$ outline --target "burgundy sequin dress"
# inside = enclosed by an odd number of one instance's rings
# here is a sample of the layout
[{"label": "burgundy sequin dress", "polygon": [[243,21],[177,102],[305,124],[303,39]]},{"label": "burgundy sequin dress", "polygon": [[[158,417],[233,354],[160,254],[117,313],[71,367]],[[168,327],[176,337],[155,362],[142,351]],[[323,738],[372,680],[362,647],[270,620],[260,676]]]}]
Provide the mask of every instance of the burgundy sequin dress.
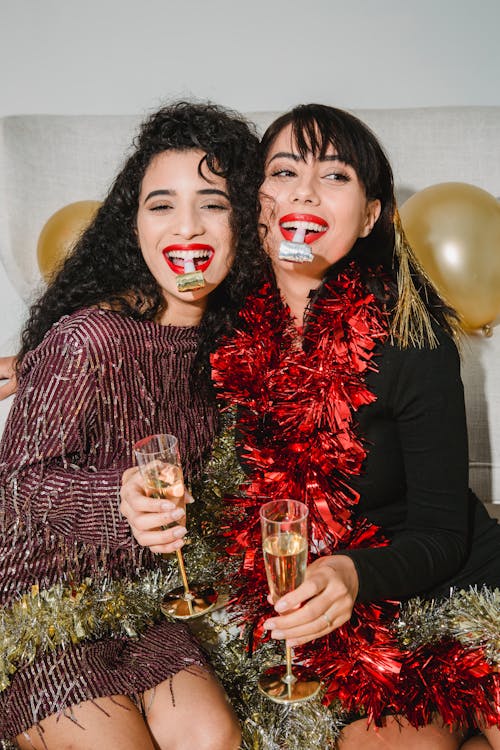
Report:
[{"label": "burgundy sequin dress", "polygon": [[[216,427],[216,408],[189,384],[189,372],[197,347],[197,329],[138,322],[107,310],[86,309],[63,318],[50,330],[41,344],[25,358],[19,388],[0,446],[1,509],[0,514],[0,605],[6,610],[34,585],[47,589],[59,582],[77,582],[87,578],[135,576],[158,565],[157,558],[134,542],[128,524],[119,514],[119,490],[122,472],[133,463],[131,445],[143,436],[158,432],[177,434],[187,478],[199,472],[202,458],[212,442]],[[0,692],[0,738],[10,738],[61,709],[95,697],[119,694],[136,695],[184,669],[205,665],[204,657],[184,625],[163,620],[145,630],[137,640],[116,635],[38,654],[32,665],[20,665],[7,688]]]}]

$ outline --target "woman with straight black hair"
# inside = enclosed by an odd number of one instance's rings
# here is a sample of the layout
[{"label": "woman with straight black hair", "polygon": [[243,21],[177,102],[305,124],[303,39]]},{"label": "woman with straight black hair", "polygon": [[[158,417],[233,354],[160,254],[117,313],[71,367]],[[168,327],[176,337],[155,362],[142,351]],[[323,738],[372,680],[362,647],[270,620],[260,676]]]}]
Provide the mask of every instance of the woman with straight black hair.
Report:
[{"label": "woman with straight black hair", "polygon": [[[325,699],[338,719],[346,724],[338,748],[458,748],[470,729],[482,729],[485,736],[466,741],[499,749],[499,711],[498,642],[487,617],[499,618],[495,590],[500,584],[500,529],[468,487],[467,437],[459,358],[454,340],[457,316],[440,298],[407,244],[397,212],[391,167],[375,136],[362,122],[345,111],[313,103],[297,107],[276,120],[263,135],[264,180],[260,190],[262,241],[272,266],[264,285],[247,299],[237,329],[212,355],[214,381],[224,402],[238,406],[238,446],[249,480],[243,487],[244,499],[228,503],[223,525],[228,549],[242,551],[243,562],[234,596],[254,649],[263,631],[297,649],[297,661],[312,667],[325,682]],[[311,555],[304,583],[275,602],[272,617],[266,601],[267,588],[260,548],[259,509],[265,499],[301,499],[309,508]],[[122,504],[141,544],[146,526],[158,525],[129,485],[122,493]],[[155,550],[169,540],[169,532],[155,531]],[[476,624],[468,612],[483,613]]]}]

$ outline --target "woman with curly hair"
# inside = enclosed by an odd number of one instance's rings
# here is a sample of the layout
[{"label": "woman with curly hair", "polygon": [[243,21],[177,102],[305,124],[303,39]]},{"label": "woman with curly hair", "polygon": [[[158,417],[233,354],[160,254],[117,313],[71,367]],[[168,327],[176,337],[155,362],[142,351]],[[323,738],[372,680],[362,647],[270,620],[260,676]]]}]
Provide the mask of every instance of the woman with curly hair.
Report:
[{"label": "woman with curly hair", "polygon": [[[198,646],[183,624],[150,621],[137,634],[112,595],[120,581],[136,581],[158,566],[158,558],[134,543],[128,523],[119,515],[119,492],[122,473],[132,463],[132,444],[149,433],[168,432],[178,435],[187,480],[196,475],[217,428],[217,414],[208,374],[209,355],[235,322],[241,303],[260,273],[257,230],[257,192],[260,175],[258,141],[243,119],[214,105],[180,103],[158,110],[142,127],[132,152],[93,221],[31,311],[18,358],[19,387],[0,445],[2,624],[5,639],[0,687],[0,737],[14,739],[20,748],[165,748],[238,748],[238,725]],[[170,552],[182,546],[185,529],[177,524],[184,512],[165,503],[162,522],[173,525]],[[185,289],[179,281],[189,269],[202,272],[203,284]],[[90,604],[84,619],[74,614],[93,590],[100,614]],[[102,602],[110,602],[103,616]]]}]

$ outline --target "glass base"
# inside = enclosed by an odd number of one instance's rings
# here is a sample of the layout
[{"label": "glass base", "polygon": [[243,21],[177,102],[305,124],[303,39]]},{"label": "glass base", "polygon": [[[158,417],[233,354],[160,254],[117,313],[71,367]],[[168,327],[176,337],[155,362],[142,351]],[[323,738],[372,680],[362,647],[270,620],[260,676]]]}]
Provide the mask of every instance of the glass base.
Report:
[{"label": "glass base", "polygon": [[164,598],[160,606],[161,610],[164,614],[177,619],[191,619],[203,616],[215,607],[218,597],[217,591],[211,587],[203,587],[195,583],[190,585],[190,592],[187,596],[183,587],[180,587],[169,592]]},{"label": "glass base", "polygon": [[315,675],[299,668],[299,676],[293,676],[291,681],[287,681],[286,670],[285,666],[278,666],[270,669],[260,676],[258,682],[258,688],[261,693],[271,700],[277,703],[283,704],[304,702],[309,700],[316,696],[320,690],[321,684],[319,678]]}]

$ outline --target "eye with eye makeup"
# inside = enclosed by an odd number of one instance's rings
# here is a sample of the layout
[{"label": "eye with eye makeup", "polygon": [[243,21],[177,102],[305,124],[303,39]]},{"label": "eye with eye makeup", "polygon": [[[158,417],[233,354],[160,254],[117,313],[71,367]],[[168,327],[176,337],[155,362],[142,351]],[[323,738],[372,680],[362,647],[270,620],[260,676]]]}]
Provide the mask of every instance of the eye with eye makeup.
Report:
[{"label": "eye with eye makeup", "polygon": [[296,175],[296,172],[295,172],[289,168],[275,168],[271,173],[269,176],[272,177],[292,177]]},{"label": "eye with eye makeup", "polygon": [[[347,171],[347,166],[345,169],[341,168],[338,168],[334,171],[329,171],[324,174],[320,174],[319,178],[334,182],[349,182],[351,178]],[[280,179],[293,178],[298,176],[298,171],[294,170],[290,167],[275,167],[267,176],[267,178],[276,178]]]},{"label": "eye with eye makeup", "polygon": [[170,204],[166,203],[161,203],[148,207],[148,210],[154,212],[159,212],[168,210],[173,208],[174,207]]},{"label": "eye with eye makeup", "polygon": [[202,206],[201,207],[201,208],[215,211],[222,211],[220,212],[228,211],[231,209],[228,205],[220,203],[210,203]]},{"label": "eye with eye makeup", "polygon": [[334,172],[330,172],[324,175],[323,174],[323,178],[331,181],[345,182],[349,182],[351,178],[346,172],[342,171],[336,171]]}]

